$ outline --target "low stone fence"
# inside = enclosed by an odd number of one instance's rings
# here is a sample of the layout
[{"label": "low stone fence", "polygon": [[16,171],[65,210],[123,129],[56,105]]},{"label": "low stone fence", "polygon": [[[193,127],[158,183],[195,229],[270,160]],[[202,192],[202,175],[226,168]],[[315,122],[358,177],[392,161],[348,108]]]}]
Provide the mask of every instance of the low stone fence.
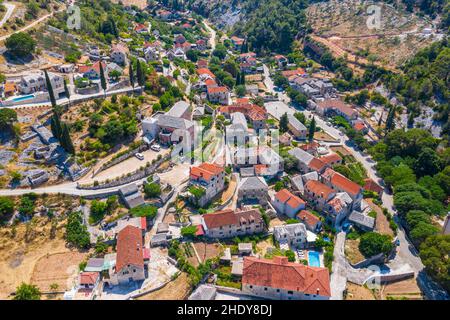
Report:
[{"label": "low stone fence", "polygon": [[126,160],[138,153],[141,152],[145,151],[149,149],[149,146],[146,144],[141,144],[140,146],[123,154],[116,158],[113,158],[107,162],[103,164],[100,168],[95,171],[94,170],[93,177],[94,177],[99,173],[121,162]]},{"label": "low stone fence", "polygon": [[84,185],[78,184],[77,187],[78,189],[89,190],[95,190],[111,188],[119,186],[124,185],[143,179],[148,176],[154,173],[162,163],[170,159],[170,153],[164,157],[154,163],[147,166],[142,169],[139,169],[134,172],[130,173],[125,176],[123,176],[111,181],[109,180],[99,182],[95,182],[91,185]]},{"label": "low stone fence", "polygon": [[394,274],[385,274],[387,275],[379,274],[370,276],[369,278],[365,280],[365,283],[370,282],[368,283],[375,281],[381,283],[386,283],[393,282],[405,279],[414,277],[415,275],[414,271],[407,271],[409,272],[405,272]]},{"label": "low stone fence", "polygon": [[381,263],[385,260],[385,256],[384,253],[381,253],[379,254],[363,260],[354,264],[353,264],[349,262],[352,267],[355,268],[364,268],[370,265],[374,264]]}]

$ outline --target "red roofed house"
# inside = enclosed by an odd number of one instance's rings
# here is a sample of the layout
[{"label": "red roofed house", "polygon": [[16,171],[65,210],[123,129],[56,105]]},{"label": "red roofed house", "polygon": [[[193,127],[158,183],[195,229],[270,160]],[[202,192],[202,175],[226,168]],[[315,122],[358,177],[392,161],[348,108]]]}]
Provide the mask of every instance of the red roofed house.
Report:
[{"label": "red roofed house", "polygon": [[219,112],[229,119],[233,113],[240,112],[246,117],[247,121],[251,122],[253,129],[257,130],[257,131],[266,127],[267,111],[263,108],[257,105],[252,104],[248,100],[244,99],[239,99],[235,104],[228,106],[220,107]]},{"label": "red roofed house", "polygon": [[350,180],[344,176],[328,167],[322,175],[322,182],[338,192],[346,192],[350,196],[353,201],[353,209],[357,209],[360,208],[363,197],[363,188],[356,183]]},{"label": "red roofed house", "polygon": [[199,69],[206,68],[207,68],[208,64],[208,61],[204,59],[199,59],[197,62],[197,66]]},{"label": "red roofed house", "polygon": [[[99,79],[100,77],[100,61],[96,61],[92,66],[88,66],[82,65],[78,67],[78,72],[82,74],[84,75],[82,76],[91,79]],[[107,66],[105,62],[103,61],[102,61],[102,66],[106,76],[107,73],[106,66]]]},{"label": "red roofed house", "polygon": [[209,101],[213,103],[219,103],[223,105],[229,105],[231,100],[231,96],[229,91],[227,87],[221,86],[217,86],[219,87],[208,87],[207,89],[207,93]]},{"label": "red roofed house", "polygon": [[144,33],[148,33],[150,28],[147,25],[139,23],[136,23],[135,28],[134,26],[134,31],[137,33],[141,34]]},{"label": "red roofed house", "polygon": [[207,79],[214,79],[216,78],[214,74],[207,68],[200,68],[198,69],[197,70],[197,74],[198,74],[200,79],[204,81]]},{"label": "red roofed house", "polygon": [[306,209],[306,202],[300,198],[296,196],[286,189],[283,189],[276,193],[272,201],[272,204],[278,213],[284,214],[293,219],[297,213],[301,210]]},{"label": "red roofed house", "polygon": [[109,272],[109,279],[105,279],[106,282],[112,285],[125,284],[135,281],[140,281],[145,279],[144,260],[144,252],[142,232],[140,228],[128,225],[118,233],[116,249],[117,253],[116,264]]},{"label": "red roofed house", "polygon": [[240,51],[245,41],[245,39],[240,38],[236,36],[232,36],[230,39],[233,45],[235,50]]},{"label": "red roofed house", "polygon": [[373,180],[369,178],[364,180],[365,184],[363,188],[364,190],[373,192],[377,193],[380,198],[382,196],[384,189]]},{"label": "red roofed house", "polygon": [[250,208],[252,209],[246,208],[242,209],[235,209],[237,210],[228,209],[209,214],[202,215],[202,226],[207,237],[214,238],[231,238],[236,236],[249,235],[263,232],[265,229],[265,225],[260,212],[258,209]]},{"label": "red roofed house", "polygon": [[323,162],[330,166],[339,165],[337,164],[342,164],[342,159],[338,154],[334,153],[330,153],[330,154],[320,157],[319,159]]},{"label": "red roofed house", "polygon": [[85,290],[87,289],[91,291],[95,289],[99,283],[100,281],[100,276],[99,272],[81,272],[79,278],[79,283],[80,289],[84,289]]},{"label": "red roofed house", "polygon": [[317,102],[317,106],[316,109],[319,114],[324,115],[334,114],[342,116],[349,121],[356,119],[358,116],[358,112],[345,103],[338,99],[325,99],[327,100]]},{"label": "red roofed house", "polygon": [[336,192],[332,189],[326,185],[318,181],[314,180],[309,180],[304,186],[304,194],[310,204],[320,210],[324,208],[325,204],[335,196]]},{"label": "red roofed house", "polygon": [[288,262],[288,257],[275,257],[271,260],[267,259],[260,259],[253,257],[244,257],[244,263],[242,281],[242,292],[269,299],[280,300],[329,300],[331,295],[330,282],[329,269],[323,268],[306,266],[302,264]]},{"label": "red roofed house", "polygon": [[286,66],[288,62],[288,60],[285,56],[281,55],[275,55],[274,58],[277,63],[280,69],[281,68],[282,68]]},{"label": "red roofed house", "polygon": [[307,229],[313,232],[319,232],[321,228],[322,224],[321,219],[309,211],[305,210],[301,210],[296,216],[296,217],[300,222],[304,223]]},{"label": "red roofed house", "polygon": [[225,172],[223,167],[215,164],[203,163],[198,166],[192,166],[190,169],[190,185],[193,187],[200,188],[204,191],[203,195],[199,198],[197,198],[193,195],[192,195],[195,199],[196,204],[201,207],[205,206],[218,194],[224,189],[225,185]]}]

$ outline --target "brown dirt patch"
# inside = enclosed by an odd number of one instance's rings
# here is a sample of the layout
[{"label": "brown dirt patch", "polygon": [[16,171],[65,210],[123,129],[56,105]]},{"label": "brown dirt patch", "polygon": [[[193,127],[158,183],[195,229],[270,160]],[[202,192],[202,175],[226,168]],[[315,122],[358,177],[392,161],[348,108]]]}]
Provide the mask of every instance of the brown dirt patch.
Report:
[{"label": "brown dirt patch", "polygon": [[347,283],[347,293],[346,300],[375,300],[375,298],[373,294],[368,288],[348,282]]},{"label": "brown dirt patch", "polygon": [[396,282],[391,283],[383,286],[381,292],[382,298],[385,299],[391,298],[396,299],[420,300],[423,299],[420,288],[418,286],[416,278],[408,279]]},{"label": "brown dirt patch", "polygon": [[25,224],[20,224],[14,228],[10,227],[6,227],[0,228],[0,299],[7,299],[12,292],[23,282],[30,283],[37,262],[43,257],[49,256],[56,253],[71,252],[66,246],[64,239],[64,221],[59,222],[54,233],[54,238],[51,234],[51,222],[46,218],[37,218],[28,229]]},{"label": "brown dirt patch", "polygon": [[150,293],[138,298],[137,300],[182,300],[186,299],[191,291],[191,286],[189,282],[189,279],[186,273],[181,273],[175,280],[170,282],[163,288],[157,291]]},{"label": "brown dirt patch", "polygon": [[358,246],[359,246],[360,239],[352,240],[347,239],[345,243],[345,253],[346,257],[350,263],[354,264],[359,262],[365,259],[364,257],[359,250]]},{"label": "brown dirt patch", "polygon": [[58,291],[64,291],[70,289],[75,282],[78,274],[78,266],[82,261],[86,259],[87,254],[74,251],[70,252],[57,253],[43,256],[36,263],[31,278],[31,283],[37,285],[43,293],[51,291],[50,287],[53,283],[58,285]]},{"label": "brown dirt patch", "polygon": [[394,233],[390,227],[389,222],[386,217],[383,213],[381,208],[375,204],[373,203],[372,199],[366,199],[366,201],[371,208],[373,210],[377,213],[376,220],[375,230],[382,234],[385,234],[393,237]]},{"label": "brown dirt patch", "polygon": [[318,141],[335,141],[337,140],[330,135],[324,132],[316,132],[314,135],[314,139]]},{"label": "brown dirt patch", "polygon": [[202,261],[203,262],[209,259],[216,257],[220,255],[222,251],[222,248],[220,244],[216,243],[214,243],[210,244],[210,243],[209,243],[198,242],[194,243],[195,248],[199,256]]}]

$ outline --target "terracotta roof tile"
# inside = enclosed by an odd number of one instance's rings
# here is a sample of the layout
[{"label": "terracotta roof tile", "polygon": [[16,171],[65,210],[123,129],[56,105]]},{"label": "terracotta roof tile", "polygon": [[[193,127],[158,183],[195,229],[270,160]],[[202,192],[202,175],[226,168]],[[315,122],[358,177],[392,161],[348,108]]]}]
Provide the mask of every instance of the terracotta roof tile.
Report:
[{"label": "terracotta roof tile", "polygon": [[306,189],[312,192],[316,195],[322,195],[325,199],[329,197],[330,195],[334,193],[334,190],[322,183],[318,181],[314,180],[309,180],[305,185],[305,189]]},{"label": "terracotta roof tile", "polygon": [[272,260],[264,259],[260,259],[253,257],[245,257],[242,280],[242,285],[255,285],[263,287],[268,287],[293,291],[302,292],[308,294],[316,294],[327,297],[331,296],[329,271],[325,268],[312,267],[301,264],[293,263],[288,262],[287,257],[276,257]]},{"label": "terracotta roof tile", "polygon": [[128,225],[118,233],[117,240],[117,251],[116,268],[116,272],[119,272],[120,270],[128,265],[132,265],[138,267],[144,267],[143,254],[143,248],[142,233],[141,229],[130,225]]},{"label": "terracotta roof tile", "polygon": [[306,210],[302,210],[297,214],[297,218],[303,222],[307,225],[311,227],[315,227],[316,224],[320,222],[320,218],[317,217],[317,216]]}]

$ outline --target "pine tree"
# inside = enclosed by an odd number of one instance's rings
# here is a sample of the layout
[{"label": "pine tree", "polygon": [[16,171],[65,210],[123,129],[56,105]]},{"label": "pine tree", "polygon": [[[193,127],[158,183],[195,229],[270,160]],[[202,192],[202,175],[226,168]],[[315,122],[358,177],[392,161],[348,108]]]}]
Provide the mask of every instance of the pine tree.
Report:
[{"label": "pine tree", "polygon": [[144,71],[142,67],[141,61],[138,60],[137,63],[137,79],[139,86],[143,87],[145,84],[145,76]]},{"label": "pine tree", "polygon": [[53,108],[55,108],[56,104],[56,101],[52,85],[48,74],[47,70],[44,71],[45,77],[47,90],[50,98],[51,103]]},{"label": "pine tree", "polygon": [[99,63],[100,67],[100,74],[101,86],[105,94],[106,96],[106,93],[107,85],[104,71],[103,67],[103,63],[101,59]]},{"label": "pine tree", "polygon": [[135,80],[133,66],[133,64],[130,60],[129,69],[129,77],[130,83],[132,86],[134,90],[135,84]]},{"label": "pine tree", "polygon": [[314,137],[314,135],[316,128],[316,122],[314,116],[310,124],[309,129],[309,137],[308,135],[309,141],[313,141]]}]

